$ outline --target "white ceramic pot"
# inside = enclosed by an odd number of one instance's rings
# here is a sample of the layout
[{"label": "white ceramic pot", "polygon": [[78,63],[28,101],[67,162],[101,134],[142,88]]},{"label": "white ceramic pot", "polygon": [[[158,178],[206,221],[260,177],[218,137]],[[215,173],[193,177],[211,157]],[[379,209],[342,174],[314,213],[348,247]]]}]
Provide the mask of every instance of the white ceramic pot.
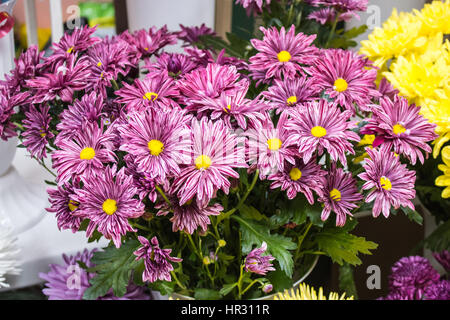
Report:
[{"label": "white ceramic pot", "polygon": [[7,141],[0,140],[0,177],[6,174],[6,173],[10,168],[13,160],[16,153],[17,143],[18,142],[17,138],[12,138]]}]

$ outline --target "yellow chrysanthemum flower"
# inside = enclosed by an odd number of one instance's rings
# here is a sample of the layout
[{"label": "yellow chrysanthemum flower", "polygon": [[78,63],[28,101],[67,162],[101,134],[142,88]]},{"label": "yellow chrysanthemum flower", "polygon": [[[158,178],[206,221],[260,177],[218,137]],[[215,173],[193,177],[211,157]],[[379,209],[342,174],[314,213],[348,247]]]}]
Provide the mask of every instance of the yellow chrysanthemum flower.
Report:
[{"label": "yellow chrysanthemum flower", "polygon": [[423,9],[419,11],[415,9],[413,10],[415,14],[422,23],[422,26],[420,32],[421,35],[426,35],[433,34],[437,32],[450,33],[450,1],[446,0],[445,2],[439,1],[434,1],[430,4],[425,4]]},{"label": "yellow chrysanthemum flower", "polygon": [[341,295],[331,291],[328,297],[323,294],[323,288],[320,286],[318,294],[313,287],[311,287],[302,282],[297,290],[291,289],[290,291],[286,290],[282,293],[275,294],[274,300],[354,300],[354,296],[346,297],[346,292]]},{"label": "yellow chrysanthemum flower", "polygon": [[442,158],[444,162],[444,164],[439,164],[438,169],[442,171],[444,174],[436,178],[435,183],[436,185],[441,187],[445,187],[445,188],[442,192],[441,196],[444,198],[449,198],[450,196],[450,146],[447,146],[442,149]]}]

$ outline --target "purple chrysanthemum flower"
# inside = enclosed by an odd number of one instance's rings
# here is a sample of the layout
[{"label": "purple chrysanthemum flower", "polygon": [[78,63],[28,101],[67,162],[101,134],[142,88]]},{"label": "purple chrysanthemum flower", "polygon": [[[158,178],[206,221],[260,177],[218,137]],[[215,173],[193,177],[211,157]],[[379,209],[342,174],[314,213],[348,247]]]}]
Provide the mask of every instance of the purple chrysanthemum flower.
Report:
[{"label": "purple chrysanthemum flower", "polygon": [[72,102],[73,98],[74,92],[84,89],[89,85],[88,81],[89,73],[89,64],[86,59],[80,59],[76,62],[76,57],[71,55],[54,73],[48,73],[26,81],[26,86],[36,91],[32,98],[32,103],[40,103],[54,100],[57,96],[64,102]]},{"label": "purple chrysanthemum flower", "polygon": [[231,56],[226,55],[225,49],[222,49],[216,57],[216,53],[208,49],[199,49],[195,47],[186,47],[184,50],[186,54],[190,57],[190,59],[200,66],[207,67],[208,64],[217,64],[223,66],[234,66],[238,71],[244,70],[248,70],[248,64],[245,60],[241,59]]},{"label": "purple chrysanthemum flower", "polygon": [[182,77],[196,68],[199,65],[193,61],[190,57],[184,54],[172,53],[167,53],[163,52],[158,58],[155,62],[148,60],[146,64],[143,68],[148,70],[150,73],[154,73],[167,72],[169,76],[178,79]]},{"label": "purple chrysanthemum flower", "polygon": [[178,96],[178,91],[175,85],[175,81],[169,77],[167,73],[153,73],[148,75],[144,80],[136,79],[133,85],[130,85],[124,82],[124,87],[114,93],[119,97],[115,100],[119,103],[122,103],[126,105],[126,111],[134,111],[141,112],[146,109],[153,108],[163,110],[170,108],[179,108],[179,105],[172,99]]},{"label": "purple chrysanthemum flower", "polygon": [[[247,79],[240,79],[240,75],[237,71],[236,67],[232,66],[222,66],[218,64],[212,63],[203,68],[196,69],[190,73],[185,75],[184,79],[180,80],[177,85],[182,95],[186,97],[182,102],[187,105],[187,110],[194,111],[203,106],[201,102],[206,98],[210,98],[214,99],[218,98],[223,94],[230,96],[235,95],[237,91],[243,90],[247,85]],[[191,101],[196,101],[195,103]]]},{"label": "purple chrysanthemum flower", "polygon": [[79,209],[73,212],[73,214],[82,218],[86,218],[90,220],[86,232],[87,237],[90,237],[96,229],[103,234],[106,239],[112,240],[118,249],[121,245],[121,237],[128,232],[137,232],[129,224],[128,219],[133,218],[138,218],[144,213],[145,207],[141,201],[134,198],[137,192],[137,188],[133,186],[133,177],[125,175],[123,168],[117,172],[115,166],[104,168],[99,175],[88,180],[82,189],[76,189],[74,195],[70,198],[79,204]]},{"label": "purple chrysanthemum flower", "polygon": [[57,170],[58,177],[57,179],[59,184],[67,182],[75,175],[79,177],[84,181],[90,180],[95,176],[101,173],[104,169],[104,164],[116,161],[111,142],[113,136],[107,133],[103,133],[103,127],[99,128],[96,123],[90,123],[86,122],[82,129],[78,134],[69,140],[62,140],[56,145],[62,150],[57,150],[52,153],[53,168]]},{"label": "purple chrysanthemum flower", "polygon": [[425,300],[450,300],[450,281],[448,280],[441,280],[441,281],[431,284],[425,288],[423,296],[424,301]]},{"label": "purple chrysanthemum flower", "polygon": [[248,123],[252,124],[253,127],[262,125],[262,123],[266,118],[265,111],[271,107],[261,99],[257,98],[253,100],[245,98],[247,94],[249,86],[249,82],[244,82],[243,87],[230,96],[224,93],[218,98],[214,99],[207,97],[200,100],[190,100],[194,105],[198,105],[197,114],[206,115],[210,115],[211,120],[222,119],[229,128],[233,128],[235,129],[239,127],[245,130],[248,128]]},{"label": "purple chrysanthemum flower", "polygon": [[83,128],[83,127],[86,122],[95,123],[101,118],[104,101],[103,97],[95,92],[91,92],[90,94],[86,94],[79,100],[75,100],[73,104],[66,109],[64,109],[60,115],[60,120],[56,127],[60,132],[55,140],[58,145],[60,141],[71,139],[77,136]]},{"label": "purple chrysanthemum flower", "polygon": [[302,33],[295,34],[295,26],[293,25],[287,32],[283,26],[279,32],[275,27],[268,29],[261,27],[260,29],[264,34],[264,40],[252,39],[251,43],[258,53],[250,58],[250,62],[249,69],[252,77],[259,82],[267,82],[273,78],[295,78],[299,73],[302,74],[303,70],[302,64],[311,65],[316,58],[317,54],[317,48],[312,45],[316,35],[307,36]]},{"label": "purple chrysanthemum flower", "polygon": [[261,256],[266,252],[267,248],[267,243],[263,242],[260,248],[257,248],[251,251],[247,256],[245,260],[245,271],[255,273],[261,275],[266,275],[267,272],[276,270],[271,262],[276,259],[270,255]]},{"label": "purple chrysanthemum flower", "polygon": [[365,11],[367,10],[368,0],[308,0],[308,2],[312,5],[323,5],[328,7],[332,7],[338,11],[343,13],[347,12],[358,11]]},{"label": "purple chrysanthemum flower", "polygon": [[290,140],[296,143],[299,148],[298,150],[306,164],[317,150],[320,157],[326,149],[334,161],[339,161],[346,166],[346,152],[355,154],[351,141],[359,141],[360,137],[354,132],[348,129],[353,125],[348,119],[352,113],[348,110],[342,111],[337,107],[329,103],[324,99],[317,101],[305,103],[302,107],[290,109],[290,120],[286,123],[286,128],[291,131]]},{"label": "purple chrysanthemum flower", "polygon": [[153,110],[147,110],[143,112],[135,112],[128,115],[128,122],[124,125],[117,127],[122,140],[120,150],[124,151],[132,155],[136,160],[138,171],[145,173],[151,179],[155,179],[161,184],[168,177],[180,174],[180,165],[189,163],[190,159],[190,149],[191,142],[189,138],[190,132],[187,126],[188,118],[182,110],[175,109],[166,111],[157,112]]},{"label": "purple chrysanthemum flower", "polygon": [[389,284],[392,291],[399,292],[413,300],[422,298],[425,288],[441,279],[439,273],[434,269],[426,258],[419,256],[403,257],[392,266],[391,274],[389,277]]},{"label": "purple chrysanthemum flower", "polygon": [[336,226],[344,226],[345,224],[347,215],[352,216],[351,210],[358,207],[357,202],[361,201],[363,197],[358,191],[356,181],[350,172],[344,172],[343,168],[338,168],[333,164],[326,178],[326,182],[323,189],[323,194],[318,200],[324,204],[321,216],[322,221],[327,220],[332,210],[336,215]]},{"label": "purple chrysanthemum flower", "polygon": [[367,182],[362,186],[362,190],[372,190],[364,200],[368,203],[375,200],[373,208],[373,216],[376,217],[382,212],[385,217],[389,216],[391,206],[397,209],[401,206],[410,208],[414,211],[414,205],[410,200],[415,197],[415,192],[414,185],[416,177],[415,172],[407,169],[405,165],[400,163],[399,157],[385,147],[377,149],[373,148],[366,148],[366,152],[368,153],[370,158],[366,159],[366,163],[364,166],[365,171],[357,176]]},{"label": "purple chrysanthemum flower", "polygon": [[260,171],[260,178],[263,179],[267,176],[275,173],[279,171],[284,171],[285,161],[295,166],[295,158],[299,155],[294,144],[290,138],[291,132],[287,130],[286,124],[288,120],[288,116],[287,113],[282,113],[275,129],[271,119],[269,118],[264,122],[262,127],[258,127],[254,129],[247,130],[246,135],[248,138],[248,151],[249,163],[257,167]]},{"label": "purple chrysanthemum flower", "polygon": [[6,140],[17,135],[15,130],[16,126],[10,121],[11,117],[14,113],[14,108],[26,102],[28,97],[28,93],[17,93],[11,96],[10,91],[6,86],[6,84],[0,82],[0,139]]},{"label": "purple chrysanthemum flower", "polygon": [[320,197],[322,194],[322,190],[325,183],[325,175],[328,173],[320,168],[322,167],[314,161],[310,161],[305,165],[301,159],[296,159],[295,164],[286,163],[283,171],[279,171],[276,173],[269,176],[267,179],[273,181],[269,188],[273,189],[281,187],[281,190],[286,191],[288,199],[294,199],[299,192],[303,193],[310,204],[312,205],[314,201],[313,191],[317,193]]},{"label": "purple chrysanthemum flower", "polygon": [[27,149],[32,156],[39,160],[47,157],[46,147],[47,147],[49,140],[53,139],[54,135],[51,131],[49,127],[50,122],[51,118],[48,113],[50,108],[49,106],[42,106],[38,109],[33,105],[31,105],[27,112],[24,113],[26,117],[23,121],[23,127],[25,128],[25,132],[23,132],[23,144]]},{"label": "purple chrysanthemum flower", "polygon": [[77,211],[79,207],[79,203],[72,200],[71,197],[75,194],[75,188],[79,188],[79,184],[76,182],[74,182],[75,187],[72,185],[67,183],[63,185],[58,186],[57,189],[46,189],[49,196],[49,200],[51,207],[46,209],[49,212],[54,213],[57,220],[57,225],[60,230],[70,229],[74,233],[78,231],[80,227],[82,220],[80,217],[74,215],[73,212]]},{"label": "purple chrysanthemum flower", "polygon": [[240,143],[237,136],[226,127],[223,121],[219,120],[213,122],[204,117],[200,121],[193,119],[191,126],[192,134],[191,138],[193,143],[190,164],[183,167],[180,174],[175,180],[173,184],[173,192],[177,192],[181,206],[196,196],[197,204],[201,207],[205,207],[213,197],[216,191],[220,189],[227,195],[231,184],[227,177],[239,178],[239,174],[232,168],[247,168],[243,153],[243,147]]},{"label": "purple chrysanthemum flower", "polygon": [[446,271],[446,272],[450,272],[450,251],[448,250],[443,250],[443,251],[439,253],[437,252],[433,253],[434,258],[441,264]]},{"label": "purple chrysanthemum flower", "polygon": [[210,36],[215,36],[216,34],[212,29],[208,27],[203,23],[201,26],[186,27],[181,24],[179,25],[181,29],[177,34],[178,39],[182,40],[184,42],[183,46],[189,46],[193,45],[199,41],[201,36],[209,35]]},{"label": "purple chrysanthemum flower", "polygon": [[136,46],[137,49],[143,57],[148,57],[153,54],[156,54],[159,50],[167,45],[176,44],[177,40],[176,34],[169,32],[165,24],[163,27],[159,29],[155,26],[151,28],[147,31],[142,29],[137,31],[131,35],[128,32],[124,33],[124,38],[130,43]]},{"label": "purple chrysanthemum flower", "polygon": [[[95,275],[95,273],[89,273],[80,267],[78,262],[81,262],[90,268],[95,266],[91,261],[93,255],[96,250],[88,251],[86,248],[83,252],[79,252],[73,256],[68,256],[63,254],[63,264],[51,264],[49,273],[40,273],[39,277],[45,281],[46,288],[43,289],[43,293],[47,296],[49,300],[82,300],[85,291],[91,286],[89,282]],[[115,297],[111,288],[105,296],[97,298],[99,300],[149,300],[150,296],[144,293],[144,288],[136,286],[131,281],[123,297]]]},{"label": "purple chrysanthemum flower", "polygon": [[[150,178],[148,174],[144,172],[140,172],[138,167],[139,165],[135,158],[131,155],[127,153],[124,158],[126,165],[125,170],[125,174],[129,175],[133,177],[133,186],[137,188],[137,193],[141,201],[145,198],[148,197],[152,202],[156,202],[157,198],[157,194],[156,187],[159,183],[154,179]],[[168,189],[168,180],[163,181],[164,185],[164,189]]]},{"label": "purple chrysanthemum flower", "polygon": [[263,92],[264,97],[269,100],[270,104],[279,112],[283,110],[298,106],[306,102],[313,100],[317,98],[317,90],[315,90],[312,82],[312,78],[304,76],[300,76],[293,79],[287,79],[283,80],[275,79],[272,86],[268,88],[268,91]]},{"label": "purple chrysanthemum flower", "polygon": [[[327,23],[331,23],[335,21],[336,17],[336,10],[331,7],[327,7],[314,11],[309,14],[307,18],[311,20],[314,20],[323,25]],[[345,13],[341,13],[339,16],[338,21],[347,21],[351,19],[355,16],[359,19],[359,16],[352,12],[349,12]]]},{"label": "purple chrysanthemum flower", "polygon": [[136,260],[144,259],[145,269],[142,275],[142,282],[154,282],[158,280],[167,281],[171,281],[171,277],[170,272],[174,270],[172,264],[169,262],[175,262],[177,263],[183,260],[180,258],[174,257],[170,257],[171,249],[162,249],[159,247],[159,243],[156,237],[152,237],[151,241],[141,236],[137,237],[142,245],[143,246],[133,253],[137,256]]},{"label": "purple chrysanthemum flower", "polygon": [[392,292],[387,295],[388,296],[377,298],[377,300],[411,300],[409,296],[409,295],[406,294],[402,292]]},{"label": "purple chrysanthemum flower", "polygon": [[246,11],[247,15],[249,16],[253,14],[255,16],[258,14],[262,13],[263,7],[266,7],[270,5],[271,1],[272,0],[236,0],[235,4],[243,5],[242,6]]},{"label": "purple chrysanthemum flower", "polygon": [[396,95],[399,94],[399,91],[392,86],[393,85],[389,83],[387,79],[383,77],[380,82],[379,85],[378,90],[382,96],[387,97],[393,101],[394,101]]},{"label": "purple chrysanthemum flower", "polygon": [[172,232],[182,231],[191,234],[200,227],[205,233],[210,223],[209,215],[218,215],[223,211],[223,207],[217,203],[210,206],[203,207],[199,207],[196,201],[191,201],[183,205],[179,205],[177,197],[171,197],[171,203],[170,207],[166,202],[161,203],[157,208],[161,209],[157,213],[158,216],[162,215],[166,215],[173,212],[173,217],[169,218],[172,223]]},{"label": "purple chrysanthemum flower", "polygon": [[338,104],[355,113],[355,103],[362,111],[371,111],[369,105],[373,97],[378,97],[380,93],[376,90],[375,81],[377,74],[377,70],[373,68],[367,68],[371,66],[368,60],[362,56],[350,51],[339,49],[329,49],[327,50],[322,50],[320,56],[311,67],[310,71],[314,80],[314,84],[317,90],[322,91]]},{"label": "purple chrysanthemum flower", "polygon": [[380,105],[373,106],[373,116],[367,120],[368,122],[360,132],[364,134],[374,134],[376,137],[373,146],[376,147],[382,144],[387,146],[389,150],[392,148],[396,153],[403,154],[408,157],[413,165],[416,163],[417,157],[422,164],[424,161],[424,157],[420,149],[428,153],[432,151],[431,147],[427,143],[439,137],[435,132],[436,125],[431,123],[420,114],[420,108],[412,104],[410,106],[406,98],[399,96],[395,96],[393,101],[388,98],[380,98]]}]

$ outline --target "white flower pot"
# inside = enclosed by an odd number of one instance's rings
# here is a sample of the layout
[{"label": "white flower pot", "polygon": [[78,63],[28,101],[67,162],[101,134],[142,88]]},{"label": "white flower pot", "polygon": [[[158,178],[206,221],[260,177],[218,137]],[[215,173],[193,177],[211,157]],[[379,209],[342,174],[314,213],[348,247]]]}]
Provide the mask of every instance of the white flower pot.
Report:
[{"label": "white flower pot", "polygon": [[6,141],[0,140],[0,177],[6,174],[10,167],[16,153],[17,142],[18,142],[17,138],[13,138]]}]

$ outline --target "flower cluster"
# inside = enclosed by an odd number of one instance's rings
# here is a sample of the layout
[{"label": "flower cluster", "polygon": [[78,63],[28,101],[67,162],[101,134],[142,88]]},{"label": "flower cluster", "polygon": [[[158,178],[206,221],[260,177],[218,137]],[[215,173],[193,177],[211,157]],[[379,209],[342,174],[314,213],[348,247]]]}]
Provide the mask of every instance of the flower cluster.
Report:
[{"label": "flower cluster", "polygon": [[[4,138],[17,134],[32,156],[40,161],[48,157],[56,174],[53,188],[49,188],[50,212],[55,214],[59,228],[85,232],[91,240],[103,237],[111,241],[111,249],[123,254],[136,271],[142,282],[157,285],[166,280],[189,292],[186,283],[197,281],[199,286],[217,288],[225,295],[234,289],[240,299],[257,281],[265,294],[274,288],[265,278],[249,279],[280,268],[290,277],[303,254],[295,243],[308,242],[309,249],[319,245],[307,234],[319,234],[324,227],[349,232],[341,227],[366,202],[376,218],[381,212],[387,218],[391,211],[404,207],[413,208],[415,174],[405,164],[422,161],[431,148],[426,144],[435,138],[434,127],[419,112],[419,108],[399,97],[389,88],[376,88],[376,68],[366,57],[340,49],[322,49],[314,45],[315,36],[296,32],[296,28],[261,28],[264,37],[250,41],[257,53],[246,60],[225,55],[224,51],[191,46],[203,35],[213,35],[207,27],[191,28],[182,26],[182,32],[170,32],[165,28],[126,32],[112,38],[96,39],[91,28],[78,29],[53,45],[53,54],[45,58],[32,47],[17,60],[18,67],[1,86],[0,132]],[[317,1],[317,5],[330,5],[339,13],[360,10],[365,1]],[[291,201],[304,201],[311,223],[308,227],[290,210],[279,213]],[[163,51],[178,38],[186,42],[184,53],[170,53]],[[224,276],[227,269],[241,273],[234,287]],[[46,278],[53,283],[61,278],[55,266]],[[363,148],[369,134],[374,137],[371,147]],[[367,158],[361,164],[354,161],[362,154]],[[92,253],[77,257],[86,263]],[[55,291],[55,297],[65,297],[63,292]],[[194,269],[183,261],[193,262]],[[132,240],[137,246],[129,249]]]},{"label": "flower cluster", "polygon": [[[450,281],[442,278],[438,272],[434,269],[426,258],[419,256],[412,256],[402,258],[393,265],[389,279],[390,293],[385,297],[379,299],[388,300],[450,300]],[[448,265],[448,250],[439,254],[435,252],[435,257],[443,257],[437,261]]]}]

